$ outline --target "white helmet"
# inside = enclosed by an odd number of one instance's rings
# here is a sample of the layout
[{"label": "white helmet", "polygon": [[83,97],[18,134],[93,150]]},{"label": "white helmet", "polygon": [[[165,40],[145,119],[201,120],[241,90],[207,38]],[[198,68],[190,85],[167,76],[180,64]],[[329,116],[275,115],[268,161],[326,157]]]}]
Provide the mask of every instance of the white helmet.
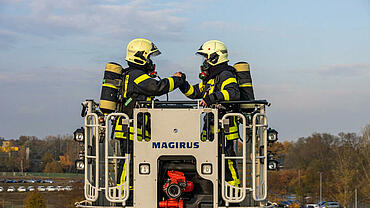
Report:
[{"label": "white helmet", "polygon": [[201,45],[201,46],[196,53],[205,57],[207,62],[211,65],[213,66],[229,61],[228,58],[228,52],[226,47],[224,43],[220,41],[216,40],[209,40]]},{"label": "white helmet", "polygon": [[143,38],[138,38],[133,40],[129,43],[127,47],[126,60],[133,63],[140,65],[145,65],[151,57],[156,56],[160,54],[160,52],[153,42]]}]

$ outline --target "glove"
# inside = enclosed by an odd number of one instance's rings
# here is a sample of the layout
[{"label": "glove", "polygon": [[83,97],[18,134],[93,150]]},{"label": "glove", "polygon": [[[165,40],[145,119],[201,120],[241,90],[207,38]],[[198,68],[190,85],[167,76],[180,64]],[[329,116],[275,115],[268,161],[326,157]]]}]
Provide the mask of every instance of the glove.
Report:
[{"label": "glove", "polygon": [[184,80],[186,80],[186,75],[183,73],[181,73],[181,78]]},{"label": "glove", "polygon": [[207,106],[211,106],[210,105],[215,103],[216,100],[214,94],[211,94],[206,96],[202,99],[206,102]]},{"label": "glove", "polygon": [[186,75],[183,73],[182,72],[180,79],[181,77],[181,82],[179,88],[181,92],[185,93],[186,83],[187,83],[186,80]]}]

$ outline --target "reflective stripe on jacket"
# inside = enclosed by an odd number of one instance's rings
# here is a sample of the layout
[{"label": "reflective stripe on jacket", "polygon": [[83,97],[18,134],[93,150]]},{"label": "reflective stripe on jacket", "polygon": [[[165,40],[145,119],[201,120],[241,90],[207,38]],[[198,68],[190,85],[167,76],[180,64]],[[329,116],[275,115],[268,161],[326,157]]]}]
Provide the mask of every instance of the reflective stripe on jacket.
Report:
[{"label": "reflective stripe on jacket", "polygon": [[211,105],[218,101],[239,100],[240,98],[240,93],[238,84],[234,73],[227,69],[231,66],[226,65],[224,71],[222,71],[213,78],[209,79],[206,83],[202,80],[199,84],[191,85],[186,81],[184,85],[180,89],[188,98],[193,99],[198,99],[203,98],[207,96],[210,96]]},{"label": "reflective stripe on jacket", "polygon": [[[166,78],[159,80],[152,78],[147,74],[143,68],[129,63],[130,67],[124,70],[128,72],[124,76],[122,97],[126,98],[134,98],[138,101],[150,101],[156,96],[163,95],[172,91],[177,88],[184,83],[184,78],[176,77],[172,77]],[[143,122],[145,127],[145,140],[150,140],[150,121],[149,115],[144,115],[145,121],[144,123],[143,121],[143,117],[140,113],[138,116],[138,126],[137,128],[138,140],[143,140]],[[120,139],[126,139],[125,130],[124,125],[122,125],[122,121],[120,117],[116,123],[114,132],[115,138]],[[128,131],[130,140],[133,140],[133,126]]]},{"label": "reflective stripe on jacket", "polygon": [[125,76],[123,94],[124,98],[135,97],[140,101],[144,101],[147,100],[147,97],[161,96],[170,92],[177,88],[184,83],[184,79],[179,77],[172,77],[166,78],[159,80],[150,77],[143,69],[137,68],[130,66],[127,70],[129,71]]}]

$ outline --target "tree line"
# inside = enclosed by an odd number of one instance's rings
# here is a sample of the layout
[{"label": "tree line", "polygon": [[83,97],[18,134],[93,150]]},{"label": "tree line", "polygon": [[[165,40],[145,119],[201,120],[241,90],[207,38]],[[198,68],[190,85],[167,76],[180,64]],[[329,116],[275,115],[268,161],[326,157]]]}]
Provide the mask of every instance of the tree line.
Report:
[{"label": "tree line", "polygon": [[[348,207],[353,203],[355,190],[357,189],[359,202],[365,204],[370,204],[370,124],[363,129],[361,136],[354,133],[340,133],[336,135],[324,133],[315,133],[310,136],[300,138],[295,141],[276,142],[270,149],[277,154],[283,163],[284,168],[277,171],[269,171],[268,183],[269,195],[271,201],[280,201],[285,196],[294,194],[299,201],[304,203],[315,202],[319,202],[320,188],[320,174],[322,178],[322,200],[332,200],[340,202],[343,206]],[[67,135],[63,136],[48,136],[42,139],[32,136],[20,136],[18,139],[12,140],[12,146],[18,147],[19,151],[10,155],[6,153],[0,153],[0,172],[48,172],[59,173],[61,172],[72,173],[76,172],[74,162],[78,157],[78,143],[73,140],[72,135]],[[0,145],[6,140],[0,137]]]},{"label": "tree line", "polygon": [[269,176],[268,180],[269,186],[269,194],[272,200],[279,200],[281,197],[294,194],[299,201],[305,203],[315,203],[319,201],[320,195],[320,174],[322,179],[321,187],[322,193],[322,200],[326,201],[330,200],[337,201],[344,207],[348,207],[353,206],[355,190],[357,190],[358,199],[361,204],[370,204],[370,124],[363,129],[361,136],[354,133],[341,133],[335,135],[324,133],[315,133],[310,136],[301,138],[295,141],[286,141],[274,144],[272,148],[279,156],[282,159],[284,168],[279,171],[269,172]]},{"label": "tree line", "polygon": [[[21,136],[17,139],[11,140],[12,146],[20,148],[17,152],[5,153],[4,152],[0,153],[0,172],[39,172],[62,173],[64,172],[71,173],[77,172],[74,166],[74,162],[78,157],[78,144],[73,140],[72,135],[66,135],[62,136],[48,136],[42,139],[40,139],[34,136]],[[0,138],[0,146],[3,144],[4,138]]]}]

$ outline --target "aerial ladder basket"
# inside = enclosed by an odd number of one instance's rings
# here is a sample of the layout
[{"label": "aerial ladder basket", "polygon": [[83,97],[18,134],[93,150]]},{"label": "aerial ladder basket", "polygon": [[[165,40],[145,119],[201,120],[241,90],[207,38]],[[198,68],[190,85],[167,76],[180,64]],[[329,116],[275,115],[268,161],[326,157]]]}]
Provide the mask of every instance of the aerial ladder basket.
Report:
[{"label": "aerial ladder basket", "polygon": [[[221,192],[223,200],[225,201],[227,206],[231,203],[239,203],[245,200],[248,193],[252,192],[253,199],[256,201],[261,201],[266,200],[267,194],[267,118],[265,114],[264,104],[256,104],[257,111],[246,115],[239,113],[228,113],[223,116],[220,122],[223,129],[228,128],[229,124],[229,117],[238,117],[240,121],[242,121],[241,127],[242,129],[242,133],[241,137],[242,141],[241,156],[226,156],[224,150],[221,154]],[[242,167],[241,183],[240,187],[232,185],[225,180],[225,175],[226,165],[228,160],[241,161]],[[252,131],[251,148],[252,149],[250,161],[248,161],[247,148],[247,142],[251,140],[247,138],[247,131]],[[251,174],[252,182],[251,186],[247,186],[247,162],[251,163],[252,172]],[[251,116],[252,123],[247,123],[246,116]],[[225,144],[225,139],[221,138],[223,148]]]},{"label": "aerial ladder basket", "polygon": [[[246,135],[246,131],[244,130],[242,136],[242,156],[225,156],[225,152],[222,152],[221,157],[221,179],[222,183],[221,186],[222,194],[222,198],[228,203],[238,203],[244,200],[246,196],[247,187],[246,186],[246,172],[247,166],[246,168],[247,163],[246,156],[247,158],[246,151],[246,141],[247,143]],[[234,186],[225,181],[225,165],[227,160],[242,160],[242,186],[240,187]],[[242,129],[246,129],[246,118],[240,113],[226,113],[222,118],[221,122],[223,129],[227,128],[229,124],[229,117],[239,117],[242,121]],[[225,139],[221,138],[223,148],[225,145]]]},{"label": "aerial ladder basket", "polygon": [[[106,117],[105,132],[105,173],[105,196],[108,201],[113,202],[125,204],[125,203],[129,196],[129,189],[130,179],[129,175],[130,169],[130,161],[129,154],[125,154],[125,156],[118,156],[115,151],[109,151],[109,137],[110,133],[109,128],[109,123],[114,116],[115,119],[122,118],[122,124],[127,125],[128,129],[130,124],[130,119],[126,114],[122,113],[111,113]],[[120,179],[115,178],[113,187],[110,185],[109,174],[109,164],[112,164],[111,161],[112,161],[115,168],[117,170],[117,165],[121,159],[125,164],[124,168],[126,173],[125,178],[123,183],[116,185],[116,181],[120,181]],[[116,175],[117,172],[115,170],[115,177]]]},{"label": "aerial ladder basket", "polygon": [[[84,191],[85,199],[88,201],[93,202],[98,199],[99,185],[99,167],[100,169],[99,162],[99,128],[98,115],[94,113],[87,113],[85,117],[85,132],[84,153],[85,154],[84,161],[85,166],[84,173],[84,182],[85,180]],[[95,152],[94,150],[95,147]]]},{"label": "aerial ladder basket", "polygon": [[256,201],[261,201],[266,200],[267,196],[267,167],[268,163],[267,158],[267,144],[268,146],[267,137],[267,118],[263,108],[261,111],[253,115],[252,124],[252,181],[253,199]]}]

